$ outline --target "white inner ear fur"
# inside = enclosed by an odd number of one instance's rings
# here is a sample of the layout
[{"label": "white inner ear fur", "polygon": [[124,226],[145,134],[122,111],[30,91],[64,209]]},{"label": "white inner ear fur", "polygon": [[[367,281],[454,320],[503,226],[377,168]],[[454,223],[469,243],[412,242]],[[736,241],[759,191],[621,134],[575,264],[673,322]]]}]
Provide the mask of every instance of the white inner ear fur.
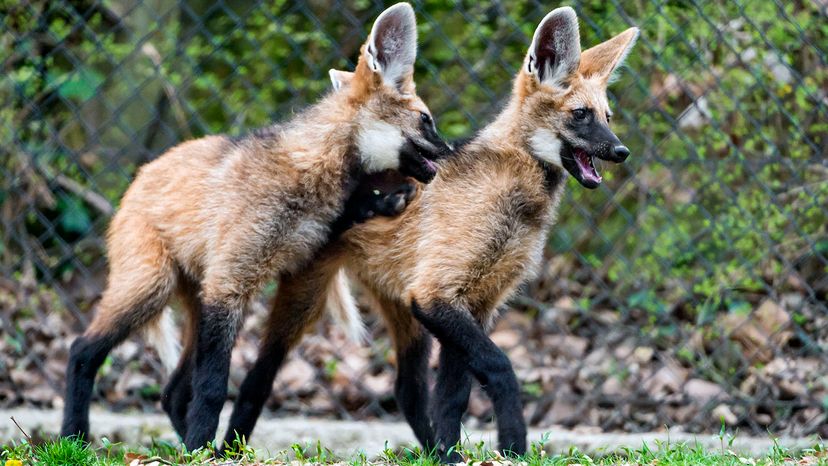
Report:
[{"label": "white inner ear fur", "polygon": [[[560,7],[547,14],[540,23],[533,34],[533,39],[529,49],[527,61],[527,71],[538,78],[543,77],[542,84],[561,88],[571,73],[577,70],[580,56],[579,30],[577,16],[574,10],[570,7]],[[542,37],[546,23],[553,19],[564,18],[563,24],[555,31],[553,48],[559,56],[554,68],[549,60],[545,60],[543,64],[543,72],[539,74],[538,42]]]},{"label": "white inner ear fur", "polygon": [[372,70],[376,72],[380,72],[381,68],[375,56],[376,52],[376,48],[373,41],[373,32],[369,39],[369,46],[366,50],[366,54],[367,66]]},{"label": "white inner ear fur", "polygon": [[399,169],[399,152],[405,141],[400,128],[379,120],[370,120],[362,125],[358,134],[357,142],[363,167],[369,173],[390,169]]},{"label": "white inner ear fur", "polygon": [[[374,71],[380,73],[384,83],[390,86],[397,87],[402,79],[412,68],[416,59],[417,49],[417,41],[416,20],[414,12],[410,5],[406,3],[399,3],[382,12],[375,22],[369,37],[366,52],[367,65]],[[384,64],[379,59],[380,55],[384,58]]]},{"label": "white inner ear fur", "polygon": [[545,128],[541,128],[534,131],[530,138],[529,142],[534,156],[546,162],[557,166],[563,168],[561,160],[561,153],[562,143],[555,133]]},{"label": "white inner ear fur", "polygon": [[344,82],[340,79],[337,71],[333,69],[331,69],[330,71],[329,69],[329,74],[332,84],[334,91],[336,91],[340,90],[343,86]]}]

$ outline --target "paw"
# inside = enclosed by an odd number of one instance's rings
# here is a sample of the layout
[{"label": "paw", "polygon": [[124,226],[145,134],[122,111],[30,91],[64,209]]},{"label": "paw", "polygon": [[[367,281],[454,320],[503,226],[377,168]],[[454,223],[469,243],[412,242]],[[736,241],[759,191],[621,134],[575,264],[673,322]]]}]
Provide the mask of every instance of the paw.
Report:
[{"label": "paw", "polygon": [[444,448],[437,451],[440,464],[447,465],[455,464],[465,462],[462,456],[453,448],[448,451]]},{"label": "paw", "polygon": [[416,192],[416,187],[412,184],[406,183],[394,191],[389,193],[384,193],[378,189],[374,190],[372,194],[375,196],[373,208],[373,212],[377,215],[391,217],[396,216],[403,212]]}]

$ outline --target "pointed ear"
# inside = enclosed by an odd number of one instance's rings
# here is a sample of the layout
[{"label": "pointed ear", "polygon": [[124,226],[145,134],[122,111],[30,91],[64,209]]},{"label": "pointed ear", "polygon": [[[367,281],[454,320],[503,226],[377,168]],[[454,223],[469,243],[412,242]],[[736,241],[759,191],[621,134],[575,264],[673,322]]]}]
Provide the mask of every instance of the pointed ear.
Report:
[{"label": "pointed ear", "polygon": [[635,43],[639,35],[639,29],[636,27],[632,27],[612,38],[583,52],[581,56],[581,62],[579,70],[586,78],[597,77],[608,84],[612,79],[616,70],[623,62]]},{"label": "pointed ear", "polygon": [[413,77],[413,68],[416,57],[417,40],[416,19],[412,7],[407,3],[398,3],[387,9],[378,17],[374,24],[364,50],[365,57],[368,68],[381,76],[384,83],[401,91],[404,87],[404,81]]},{"label": "pointed ear", "polygon": [[329,74],[333,87],[333,91],[338,91],[344,87],[350,84],[354,76],[354,72],[343,71],[334,69],[330,69]]},{"label": "pointed ear", "polygon": [[526,71],[537,79],[539,83],[557,87],[565,87],[569,79],[575,74],[578,69],[580,57],[580,42],[576,12],[570,7],[562,7],[554,10],[545,16],[535,31],[526,59]]}]

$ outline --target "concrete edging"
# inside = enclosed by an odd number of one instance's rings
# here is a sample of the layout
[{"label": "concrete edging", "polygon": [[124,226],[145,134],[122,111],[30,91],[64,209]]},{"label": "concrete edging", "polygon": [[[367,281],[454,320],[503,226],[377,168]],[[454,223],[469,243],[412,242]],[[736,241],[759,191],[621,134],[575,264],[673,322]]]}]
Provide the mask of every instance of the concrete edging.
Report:
[{"label": "concrete edging", "polygon": [[[274,418],[263,417],[259,422],[250,444],[265,455],[275,455],[295,443],[306,444],[321,440],[323,445],[339,455],[349,456],[361,450],[370,458],[379,455],[387,445],[393,447],[415,444],[415,439],[407,424],[401,422],[363,421],[345,421],[301,418],[296,417]],[[538,441],[547,432],[549,440],[545,448],[552,453],[565,452],[574,446],[585,452],[610,452],[622,447],[638,448],[646,443],[652,447],[659,441],[698,443],[709,449],[721,449],[719,437],[713,435],[659,432],[631,434],[623,433],[589,433],[552,428],[548,429],[530,429],[529,441]],[[178,441],[165,415],[135,412],[119,413],[93,408],[90,417],[93,435],[99,438],[103,436],[132,445],[149,445],[151,438]],[[62,414],[59,410],[21,409],[0,410],[0,444],[23,437],[10,418],[14,418],[27,432],[39,431],[44,435],[58,435]],[[772,439],[738,436],[733,445],[735,451],[756,456],[766,454],[773,445]],[[778,444],[796,450],[814,446],[816,438],[779,438]],[[469,440],[475,443],[481,440],[492,446],[496,439],[495,431],[468,431]],[[223,410],[219,431],[223,434],[229,415],[230,405]]]}]

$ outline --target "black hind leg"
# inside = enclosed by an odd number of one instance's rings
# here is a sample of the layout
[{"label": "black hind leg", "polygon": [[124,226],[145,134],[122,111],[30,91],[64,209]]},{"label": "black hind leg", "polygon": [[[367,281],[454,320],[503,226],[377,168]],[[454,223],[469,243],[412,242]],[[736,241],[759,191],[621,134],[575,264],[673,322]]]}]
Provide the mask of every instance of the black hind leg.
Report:
[{"label": "black hind leg", "polygon": [[202,304],[199,296],[200,286],[188,277],[182,274],[179,278],[178,294],[185,318],[184,323],[184,348],[178,365],[171,375],[170,379],[162,395],[162,407],[167,414],[176,432],[182,440],[186,437],[187,430],[186,415],[189,404],[192,398],[192,380],[193,372],[196,334],[202,312]]},{"label": "black hind leg", "polygon": [[89,427],[89,407],[96,374],[109,352],[132,332],[158,317],[168,299],[175,280],[172,263],[162,242],[155,237],[140,217],[123,214],[123,209],[111,226],[110,243],[110,265],[109,284],[104,292],[95,317],[85,332],[71,346],[66,376],[66,391],[63,422],[61,429],[61,436],[79,436],[88,439]]},{"label": "black hind leg", "polygon": [[374,289],[364,290],[371,294],[390,331],[397,356],[397,376],[395,384],[395,395],[397,403],[406,420],[425,451],[431,452],[437,445],[428,410],[429,398],[429,358],[431,349],[432,337],[420,323],[412,316],[409,306],[397,300],[388,299]]},{"label": "black hind leg", "polygon": [[150,320],[157,317],[169,295],[169,283],[159,283],[163,285],[147,291],[137,300],[133,299],[137,304],[126,306],[113,304],[119,302],[119,290],[108,289],[101,302],[98,313],[84,334],[76,339],[71,346],[66,375],[66,389],[64,411],[61,433],[62,437],[77,436],[88,440],[89,430],[89,408],[96,374],[111,350],[135,330],[142,327]]},{"label": "black hind leg", "polygon": [[191,451],[206,446],[214,439],[222,407],[227,397],[229,369],[232,350],[241,321],[244,306],[208,305],[203,307],[203,315],[198,324],[195,342],[195,350],[192,374],[192,399],[187,407],[185,445]]},{"label": "black hind leg", "polygon": [[453,450],[449,453],[452,448],[458,444],[461,438],[461,420],[467,409],[472,385],[472,375],[460,351],[448,345],[441,348],[437,378],[434,390],[434,399],[432,409],[432,416],[438,447],[442,462],[455,463],[462,461],[460,454]]},{"label": "black hind leg", "polygon": [[187,430],[186,416],[188,407],[192,397],[192,377],[194,361],[191,354],[184,354],[180,364],[173,373],[166,387],[162,396],[162,407],[169,417],[176,432],[181,439],[185,439]]},{"label": "black hind leg", "polygon": [[248,442],[272,389],[272,385],[278,371],[290,350],[300,341],[305,329],[314,324],[325,311],[326,291],[339,268],[338,251],[336,247],[323,250],[318,256],[326,259],[315,261],[299,273],[281,276],[278,291],[265,326],[257,360],[243,382],[235,402],[223,445],[232,447],[238,437]]},{"label": "black hind leg", "polygon": [[78,436],[88,441],[89,429],[89,407],[96,374],[106,357],[115,345],[124,339],[125,335],[118,333],[100,335],[84,335],[77,338],[71,346],[66,376],[66,390],[63,421],[61,431],[61,437]]},{"label": "black hind leg", "polygon": [[431,336],[416,321],[412,324],[421,330],[409,340],[405,346],[397,344],[398,372],[395,387],[395,396],[399,407],[425,451],[430,452],[436,445],[435,438],[427,408],[429,395],[428,378],[428,365],[431,346]]},{"label": "black hind leg", "polygon": [[508,357],[493,343],[481,326],[469,313],[446,303],[436,303],[426,308],[420,308],[415,301],[412,306],[413,315],[431,332],[435,335],[447,351],[456,351],[468,365],[469,370],[480,383],[487,394],[493,401],[498,429],[499,449],[505,453],[523,455],[526,450],[526,427],[522,412],[522,406],[520,398],[520,387]]}]

